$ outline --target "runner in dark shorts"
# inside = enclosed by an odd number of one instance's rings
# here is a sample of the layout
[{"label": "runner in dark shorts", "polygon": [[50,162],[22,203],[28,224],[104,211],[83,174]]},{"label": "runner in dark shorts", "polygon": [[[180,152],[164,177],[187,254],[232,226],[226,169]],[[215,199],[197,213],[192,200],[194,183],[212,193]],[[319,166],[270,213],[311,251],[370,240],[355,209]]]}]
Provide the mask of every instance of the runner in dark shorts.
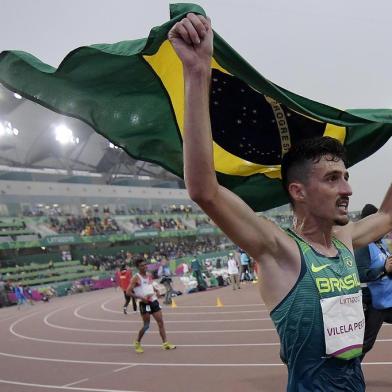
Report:
[{"label": "runner in dark shorts", "polygon": [[161,307],[158,300],[154,300],[154,301],[148,304],[141,302],[140,303],[140,307],[139,305],[141,315],[148,314],[152,314],[157,312],[161,310]]},{"label": "runner in dark shorts", "polygon": [[139,272],[133,277],[127,291],[127,295],[140,300],[139,307],[143,322],[143,326],[140,330],[137,338],[134,342],[135,352],[140,353],[145,352],[141,345],[141,340],[146,332],[149,328],[151,314],[157,323],[159,328],[159,332],[162,339],[162,350],[169,350],[174,349],[177,347],[166,340],[166,333],[163,320],[161,308],[157,296],[157,291],[153,285],[153,279],[150,273],[147,272],[147,265],[145,259],[136,259],[135,264]]}]

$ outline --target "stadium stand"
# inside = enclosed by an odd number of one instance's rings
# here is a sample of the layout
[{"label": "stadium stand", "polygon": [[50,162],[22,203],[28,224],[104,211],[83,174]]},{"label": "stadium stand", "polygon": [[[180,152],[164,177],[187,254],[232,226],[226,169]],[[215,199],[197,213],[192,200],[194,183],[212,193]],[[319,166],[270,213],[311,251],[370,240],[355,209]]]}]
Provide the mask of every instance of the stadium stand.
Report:
[{"label": "stadium stand", "polygon": [[[154,273],[161,263],[166,263],[174,274],[182,264],[188,264],[196,257],[201,260],[223,260],[234,246],[188,196],[183,181],[157,165],[136,160],[95,132],[92,128],[76,119],[60,115],[20,97],[16,98],[12,92],[0,84],[0,122],[6,121],[9,126],[18,130],[1,139],[0,167],[0,277],[11,294],[13,285],[22,285],[32,288],[34,292],[46,292],[62,295],[90,288],[108,287],[112,282],[115,270],[124,262],[130,263],[133,257],[143,256],[149,263]],[[290,224],[291,214],[287,206],[264,214],[269,219],[276,220],[284,227]]]}]

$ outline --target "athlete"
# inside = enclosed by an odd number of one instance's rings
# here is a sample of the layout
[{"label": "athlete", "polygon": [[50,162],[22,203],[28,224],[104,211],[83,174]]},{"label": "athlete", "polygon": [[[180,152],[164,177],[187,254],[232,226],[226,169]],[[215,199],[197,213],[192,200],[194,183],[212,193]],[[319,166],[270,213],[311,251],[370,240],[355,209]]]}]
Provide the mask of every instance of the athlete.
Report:
[{"label": "athlete", "polygon": [[[123,313],[127,315],[127,309],[129,304],[131,300],[131,296],[128,295],[126,291],[130,283],[132,276],[132,272],[129,267],[128,268],[126,264],[122,264],[120,268],[116,277],[117,282],[123,292],[125,301],[123,307]],[[137,310],[137,306],[136,301],[133,297],[132,299],[132,303],[134,312],[138,311]]]},{"label": "athlete", "polygon": [[289,197],[295,217],[292,230],[286,232],[272,222],[257,216],[239,197],[218,184],[213,163],[213,148],[209,107],[209,99],[213,45],[213,33],[209,19],[191,13],[175,24],[169,33],[169,39],[183,66],[185,93],[185,107],[183,144],[185,181],[189,195],[214,221],[227,235],[235,243],[259,263],[260,271],[259,288],[264,301],[270,311],[281,341],[281,356],[288,368],[288,391],[330,392],[341,391],[361,392],[366,390],[360,363],[361,348],[363,343],[364,320],[358,275],[353,254],[353,248],[366,245],[392,230],[392,187],[390,186],[381,207],[377,213],[355,223],[349,222],[348,213],[349,198],[352,193],[342,145],[334,139],[327,137],[308,140],[292,147],[282,160],[282,184]]},{"label": "athlete", "polygon": [[176,346],[167,341],[165,328],[164,325],[161,308],[157,296],[158,293],[153,284],[153,279],[151,275],[147,270],[147,266],[146,261],[142,258],[135,260],[135,265],[138,270],[138,272],[132,279],[127,291],[127,295],[139,300],[139,308],[143,322],[143,326],[139,332],[137,338],[134,342],[135,351],[138,353],[143,353],[144,349],[141,345],[141,340],[148,329],[150,325],[150,316],[152,315],[158,325],[160,335],[162,339],[162,350],[168,350],[175,349]]}]

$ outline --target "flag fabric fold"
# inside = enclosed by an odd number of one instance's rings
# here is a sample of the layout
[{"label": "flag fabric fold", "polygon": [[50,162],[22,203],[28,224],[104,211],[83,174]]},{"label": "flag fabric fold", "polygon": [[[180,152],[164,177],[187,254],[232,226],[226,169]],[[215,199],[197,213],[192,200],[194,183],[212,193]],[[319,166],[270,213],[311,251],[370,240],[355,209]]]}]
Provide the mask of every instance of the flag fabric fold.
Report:
[{"label": "flag fabric fold", "polygon": [[[152,29],[147,38],[110,44],[99,44],[77,48],[66,56],[57,69],[45,64],[30,54],[18,51],[5,51],[0,54],[0,82],[9,89],[54,111],[81,120],[135,158],[155,163],[179,176],[183,176],[182,139],[184,116],[184,99],[182,66],[167,38],[169,29],[189,12],[205,14],[202,8],[194,4],[172,4],[170,8],[170,21]],[[254,209],[260,211],[281,205],[287,202],[280,183],[280,159],[293,144],[304,138],[325,135],[335,137],[346,146],[350,167],[378,150],[392,136],[392,110],[354,110],[342,111],[313,101],[290,92],[265,79],[215,32],[210,103],[215,168],[219,182],[235,192]]]}]

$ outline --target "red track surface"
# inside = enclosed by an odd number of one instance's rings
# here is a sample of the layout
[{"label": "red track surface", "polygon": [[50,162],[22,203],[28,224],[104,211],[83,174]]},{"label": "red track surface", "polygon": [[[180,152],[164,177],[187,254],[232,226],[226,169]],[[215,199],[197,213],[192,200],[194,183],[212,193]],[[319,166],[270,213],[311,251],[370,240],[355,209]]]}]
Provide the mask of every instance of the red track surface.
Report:
[{"label": "red track surface", "polygon": [[[175,299],[178,308],[164,307],[164,317],[169,340],[179,347],[172,351],[162,351],[156,325],[154,320],[143,341],[145,352],[139,355],[134,352],[131,343],[141,325],[139,314],[121,314],[122,292],[111,289],[54,299],[48,304],[37,304],[32,307],[26,306],[18,311],[15,307],[0,309],[0,392],[69,391],[93,391],[120,392],[125,391],[162,392],[269,391],[285,391],[287,373],[279,358],[278,338],[268,314],[260,299],[256,285],[245,284],[242,290],[234,291],[229,287],[201,293],[181,296]],[[392,325],[384,325],[373,351],[367,355],[364,366],[368,392],[392,391]],[[224,307],[215,307],[218,296]]]}]

